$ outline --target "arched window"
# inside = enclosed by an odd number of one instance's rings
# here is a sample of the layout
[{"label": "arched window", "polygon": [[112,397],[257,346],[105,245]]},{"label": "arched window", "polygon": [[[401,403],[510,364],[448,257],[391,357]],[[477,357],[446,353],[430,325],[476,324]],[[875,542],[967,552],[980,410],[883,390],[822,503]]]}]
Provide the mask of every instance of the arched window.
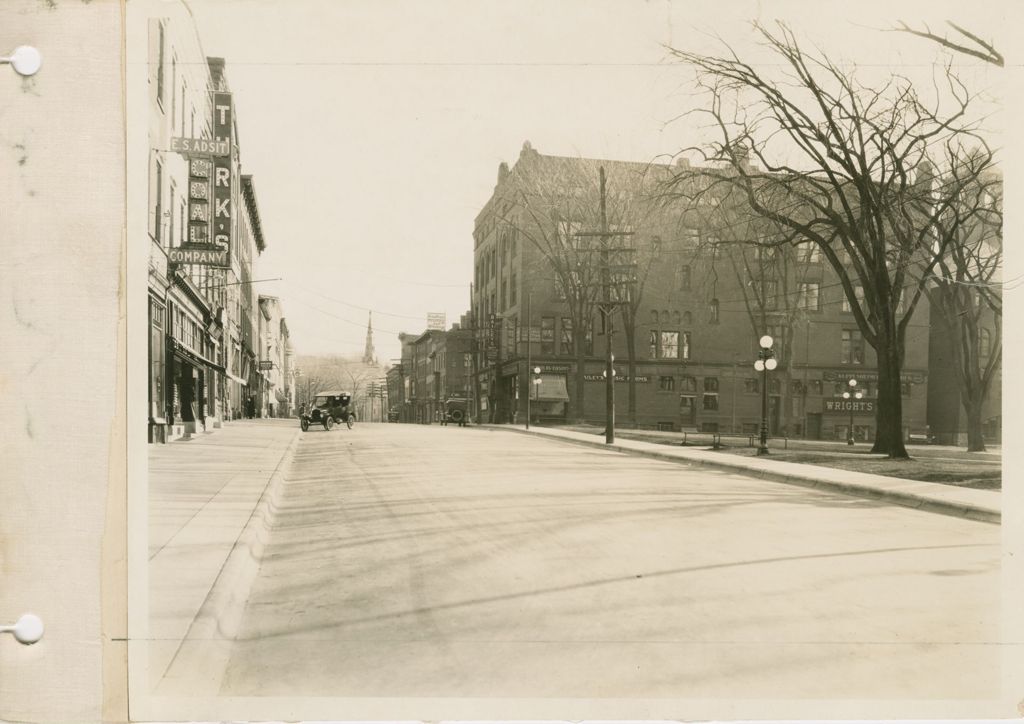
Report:
[{"label": "arched window", "polygon": [[681,323],[681,319],[679,311],[673,311],[672,316],[673,326],[678,328]]},{"label": "arched window", "polygon": [[654,326],[658,326],[659,316],[657,310],[651,310],[650,324]]},{"label": "arched window", "polygon": [[670,325],[670,318],[668,310],[662,310],[660,318],[660,324],[666,326]]},{"label": "arched window", "polygon": [[687,311],[683,313],[683,325],[688,326],[692,325],[692,316],[691,312]]}]

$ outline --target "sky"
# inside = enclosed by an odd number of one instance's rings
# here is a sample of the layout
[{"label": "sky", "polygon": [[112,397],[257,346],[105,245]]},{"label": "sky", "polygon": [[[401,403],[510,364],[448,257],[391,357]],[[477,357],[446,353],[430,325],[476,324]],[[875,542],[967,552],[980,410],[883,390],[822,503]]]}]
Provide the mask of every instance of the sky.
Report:
[{"label": "sky", "polygon": [[280,296],[297,354],[361,354],[371,308],[377,357],[384,363],[401,356],[397,332],[423,332],[428,312],[445,312],[449,325],[469,310],[474,219],[494,190],[499,162],[514,163],[525,140],[542,154],[645,161],[671,156],[704,134],[699,122],[685,113],[701,104],[691,91],[689,71],[670,60],[666,46],[709,52],[728,42],[744,59],[770,60],[756,43],[749,21],[786,20],[801,39],[859,66],[868,77],[897,69],[910,75],[928,73],[939,52],[930,43],[901,34],[879,32],[899,20],[940,25],[944,18],[955,19],[998,43],[1009,23],[1002,3],[742,2],[603,0],[516,1],[306,0],[189,0],[206,55],[223,57],[235,102],[243,173],[253,175],[267,247],[258,263],[256,276],[260,293]]}]

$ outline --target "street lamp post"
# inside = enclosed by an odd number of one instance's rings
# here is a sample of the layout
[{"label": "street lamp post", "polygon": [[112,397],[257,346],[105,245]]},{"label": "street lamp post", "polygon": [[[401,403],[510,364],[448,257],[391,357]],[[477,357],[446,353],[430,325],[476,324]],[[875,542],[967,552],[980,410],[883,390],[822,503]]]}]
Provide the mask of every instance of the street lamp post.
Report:
[{"label": "street lamp post", "polygon": [[854,410],[855,404],[854,400],[859,400],[863,398],[863,392],[855,389],[858,383],[856,379],[850,379],[848,382],[849,390],[843,392],[843,398],[849,401],[850,418],[849,423],[847,439],[847,444],[851,446],[855,444],[854,433]]},{"label": "street lamp post", "polygon": [[759,445],[756,455],[762,455],[770,454],[767,446],[768,428],[768,397],[767,372],[776,368],[777,364],[772,347],[774,340],[770,335],[763,335],[759,341],[760,349],[758,353],[758,358],[754,365],[755,370],[762,373],[761,390],[762,395],[761,424]]}]

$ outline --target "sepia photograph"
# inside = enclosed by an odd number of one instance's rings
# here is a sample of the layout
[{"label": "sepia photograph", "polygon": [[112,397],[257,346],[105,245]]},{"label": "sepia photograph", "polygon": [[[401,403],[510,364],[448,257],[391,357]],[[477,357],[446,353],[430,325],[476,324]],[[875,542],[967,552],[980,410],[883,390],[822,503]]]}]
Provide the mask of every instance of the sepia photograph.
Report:
[{"label": "sepia photograph", "polygon": [[1003,209],[1010,19],[1006,4],[645,1],[128,0],[124,9],[125,52],[129,708],[132,718],[533,718],[998,718],[1016,715],[1014,627],[1008,624],[1003,508],[1003,297],[1021,283],[1003,270]]}]

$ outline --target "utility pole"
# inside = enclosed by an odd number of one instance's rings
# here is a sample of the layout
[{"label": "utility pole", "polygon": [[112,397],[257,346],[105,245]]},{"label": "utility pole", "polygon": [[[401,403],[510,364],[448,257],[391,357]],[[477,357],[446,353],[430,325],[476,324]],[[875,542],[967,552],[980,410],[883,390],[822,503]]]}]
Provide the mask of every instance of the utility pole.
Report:
[{"label": "utility pole", "polygon": [[[615,375],[613,365],[614,359],[612,346],[614,329],[612,313],[619,303],[611,299],[611,279],[610,254],[613,249],[609,241],[614,237],[631,236],[634,232],[620,231],[613,232],[608,229],[606,202],[606,181],[605,170],[602,165],[599,169],[600,211],[600,232],[581,232],[577,236],[595,236],[600,239],[601,247],[602,301],[600,307],[606,338],[605,373],[606,403],[606,421],[605,438],[606,444],[614,444],[614,391]],[[577,330],[576,344],[580,344],[585,330]],[[583,374],[583,370],[579,370],[577,374]]]},{"label": "utility pole", "polygon": [[527,293],[526,316],[526,377],[527,385],[525,430],[529,430],[530,426],[531,406],[531,401],[534,384],[531,350],[532,317],[531,313],[532,299],[532,289]]}]

